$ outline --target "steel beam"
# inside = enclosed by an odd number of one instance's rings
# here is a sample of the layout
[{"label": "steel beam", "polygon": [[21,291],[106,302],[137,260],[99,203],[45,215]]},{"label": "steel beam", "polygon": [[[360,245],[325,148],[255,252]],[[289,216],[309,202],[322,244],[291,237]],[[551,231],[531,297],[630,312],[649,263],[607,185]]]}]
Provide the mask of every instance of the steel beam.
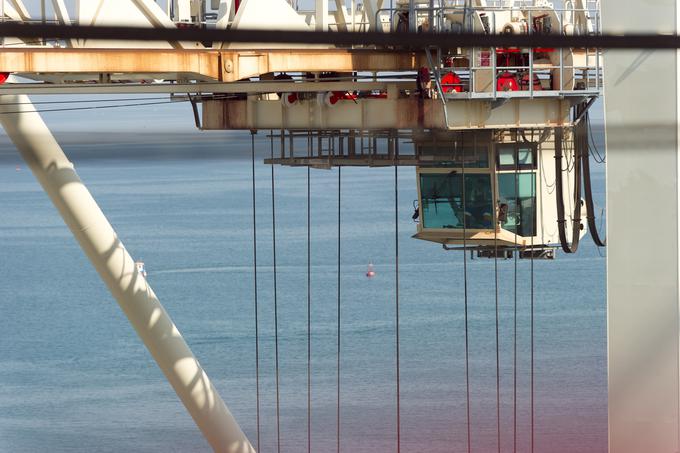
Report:
[{"label": "steel beam", "polygon": [[[345,129],[372,130],[393,129],[447,129],[442,103],[438,100],[419,100],[414,98],[390,99],[370,99],[342,100],[333,106],[328,106],[311,99],[288,107],[275,100],[212,100],[203,102],[203,128],[207,130],[238,129],[246,130],[257,129],[293,129],[310,130]],[[449,123],[448,129],[453,130],[552,127],[567,125],[569,121],[569,110],[573,102],[582,98],[567,99],[511,99],[496,108],[491,100],[456,100],[447,102]]]},{"label": "steel beam", "polygon": [[94,74],[103,73],[123,75],[128,74],[176,74],[178,78],[195,77],[227,82],[232,82],[272,72],[309,72],[328,71],[343,72],[366,71],[393,71],[416,70],[425,64],[423,52],[403,51],[385,51],[361,49],[278,49],[256,51],[252,50],[211,50],[189,49],[175,50],[165,49],[62,49],[39,47],[29,48],[3,48],[0,54],[0,71],[24,74]]},{"label": "steel beam", "polygon": [[415,82],[400,82],[387,81],[383,82],[330,82],[316,83],[310,82],[294,83],[286,82],[234,82],[230,83],[212,82],[180,83],[102,83],[82,84],[74,83],[60,84],[38,83],[12,84],[0,85],[0,94],[57,95],[70,94],[74,95],[101,94],[212,94],[246,93],[250,94],[288,92],[353,91],[386,91],[389,85],[393,85],[402,90],[415,90]]},{"label": "steel beam", "polygon": [[[355,49],[330,48],[326,49],[267,49],[259,50],[171,49],[110,49],[56,48],[37,46],[33,47],[12,48],[4,47],[0,53],[0,71],[28,75],[38,80],[43,76],[47,76],[50,82],[62,80],[79,80],[84,75],[110,74],[112,78],[124,81],[133,77],[162,78],[173,80],[197,80],[233,82],[273,72],[335,72],[346,73],[366,71],[371,72],[386,72],[415,71],[428,64],[424,52],[403,50]],[[456,59],[455,66],[467,70],[469,63],[466,59]],[[584,51],[576,49],[574,56],[583,59]]]}]

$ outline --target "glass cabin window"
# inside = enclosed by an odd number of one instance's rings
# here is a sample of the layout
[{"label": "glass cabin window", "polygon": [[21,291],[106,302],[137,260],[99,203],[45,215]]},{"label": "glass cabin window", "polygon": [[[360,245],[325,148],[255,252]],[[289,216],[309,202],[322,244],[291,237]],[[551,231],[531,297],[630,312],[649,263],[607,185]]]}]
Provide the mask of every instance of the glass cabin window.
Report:
[{"label": "glass cabin window", "polygon": [[499,202],[508,205],[507,221],[502,224],[503,228],[524,237],[528,237],[535,236],[536,224],[535,212],[536,200],[536,194],[535,173],[506,173],[498,175]]},{"label": "glass cabin window", "polygon": [[535,160],[536,154],[536,145],[531,143],[509,143],[505,144],[496,144],[498,169],[502,170],[529,169],[536,169],[536,164]]},{"label": "glass cabin window", "polygon": [[517,152],[518,165],[521,167],[528,167],[535,168],[534,157],[534,146],[518,145]]},{"label": "glass cabin window", "polygon": [[421,214],[424,228],[454,229],[464,229],[463,222],[465,218],[465,228],[476,229],[493,229],[494,205],[491,183],[491,178],[489,174],[465,174],[465,200],[463,200],[463,174],[455,172],[446,174],[429,174],[425,173],[420,175],[421,203]]}]

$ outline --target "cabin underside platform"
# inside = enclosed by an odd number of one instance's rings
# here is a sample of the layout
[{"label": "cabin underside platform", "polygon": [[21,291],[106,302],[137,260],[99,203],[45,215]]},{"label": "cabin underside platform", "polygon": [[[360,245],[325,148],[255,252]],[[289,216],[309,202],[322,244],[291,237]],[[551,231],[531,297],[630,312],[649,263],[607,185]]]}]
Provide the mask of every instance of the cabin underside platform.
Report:
[{"label": "cabin underside platform", "polygon": [[498,230],[470,231],[465,232],[462,230],[436,231],[429,230],[419,232],[411,237],[441,244],[445,246],[488,247],[526,247],[528,243],[527,239],[516,235],[509,231],[499,228]]},{"label": "cabin underside platform", "polygon": [[372,98],[344,100],[330,106],[314,98],[288,106],[277,100],[262,100],[253,98],[245,100],[207,100],[203,102],[202,130],[264,130],[268,129],[317,130],[349,129],[368,130],[393,129],[431,129],[456,130],[558,127],[570,125],[569,115],[571,107],[587,98],[582,95],[569,97],[532,99],[522,98],[507,98],[500,100],[466,99],[442,101],[434,99],[400,98],[391,99],[388,93],[387,98],[379,99]]}]

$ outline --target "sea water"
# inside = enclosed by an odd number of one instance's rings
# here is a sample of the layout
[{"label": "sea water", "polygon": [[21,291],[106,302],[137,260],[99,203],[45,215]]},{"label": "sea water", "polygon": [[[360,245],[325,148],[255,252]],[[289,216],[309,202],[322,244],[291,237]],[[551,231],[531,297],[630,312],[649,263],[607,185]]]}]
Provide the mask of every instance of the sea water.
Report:
[{"label": "sea water", "polygon": [[[182,452],[209,451],[209,447],[49,201],[10,145],[3,145],[0,160],[0,452]],[[257,443],[253,242],[250,137],[246,134],[193,134],[181,137],[81,138],[65,146],[79,173],[134,258],[145,261],[148,280],[253,444]],[[396,451],[395,239],[394,169],[344,168],[341,175],[340,388],[340,444],[344,452],[379,452]],[[403,452],[465,452],[467,441],[463,253],[443,251],[439,245],[410,238],[417,228],[411,219],[416,191],[414,168],[400,168],[398,174],[399,274],[400,294],[401,447]],[[556,261],[534,261],[534,435],[536,452],[603,452],[607,444],[605,257],[586,238],[574,257],[558,252]],[[530,260],[506,260],[468,259],[470,441],[474,452],[497,451],[497,417],[499,408],[501,451],[529,451],[531,428]],[[307,446],[307,168],[275,167],[275,186],[281,452],[304,452]],[[337,333],[338,169],[311,171],[311,443],[313,452],[336,451]],[[256,170],[258,294],[260,373],[260,452],[277,450],[271,168],[261,162],[269,150],[266,138],[259,136]],[[595,164],[593,179],[598,206],[604,206],[604,168]],[[496,391],[496,291],[498,295],[499,330],[500,408]],[[365,278],[368,263],[374,263],[376,278]]]}]

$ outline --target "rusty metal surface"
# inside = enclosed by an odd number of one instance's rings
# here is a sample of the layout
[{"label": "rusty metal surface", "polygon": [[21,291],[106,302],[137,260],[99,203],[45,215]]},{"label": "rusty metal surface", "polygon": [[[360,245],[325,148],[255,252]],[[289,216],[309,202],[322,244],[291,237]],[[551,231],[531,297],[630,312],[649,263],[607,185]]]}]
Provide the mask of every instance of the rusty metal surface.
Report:
[{"label": "rusty metal surface", "polygon": [[336,71],[341,72],[364,71],[400,71],[417,69],[425,64],[424,54],[410,51],[389,51],[338,49],[243,50],[239,50],[107,49],[72,49],[35,47],[31,48],[3,48],[0,52],[0,66],[4,72],[21,73],[50,73],[54,74],[75,73],[162,73],[195,74],[215,80],[229,82],[270,72],[299,71]]},{"label": "rusty metal surface", "polygon": [[359,99],[355,101],[342,101],[334,106],[327,106],[311,100],[287,107],[277,100],[211,100],[203,102],[203,129],[210,130],[241,129],[287,129],[314,130],[337,129],[375,130],[384,129],[443,129],[456,130],[510,128],[551,127],[569,125],[569,110],[573,101],[558,98],[528,99],[508,99],[502,106],[494,107],[492,101],[480,99],[466,99],[447,101],[449,124],[445,121],[443,105],[440,100],[421,100],[415,97],[398,99]]},{"label": "rusty metal surface", "polygon": [[0,51],[0,66],[4,72],[21,73],[54,73],[58,74],[69,73],[190,73],[199,74],[214,79],[219,79],[219,52],[191,50],[103,49],[57,49],[35,48],[9,49],[5,48]]}]

